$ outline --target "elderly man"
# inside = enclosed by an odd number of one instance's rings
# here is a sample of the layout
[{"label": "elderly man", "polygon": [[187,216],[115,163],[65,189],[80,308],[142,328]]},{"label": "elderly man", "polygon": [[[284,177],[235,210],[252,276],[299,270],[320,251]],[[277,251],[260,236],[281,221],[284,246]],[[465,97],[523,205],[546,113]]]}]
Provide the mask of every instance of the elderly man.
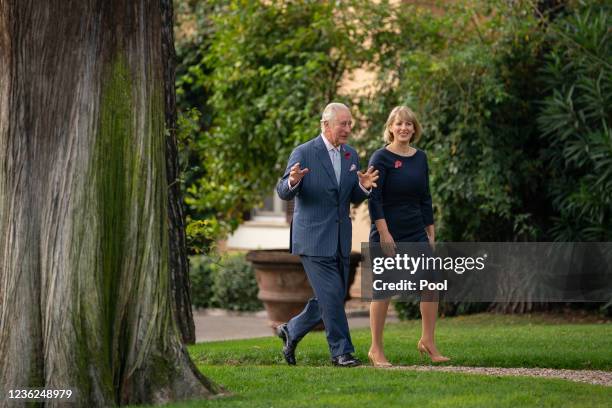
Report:
[{"label": "elderly man", "polygon": [[333,365],[344,367],[358,366],[361,362],[352,355],[354,351],[344,308],[344,300],[348,289],[349,257],[351,246],[352,223],[349,215],[350,203],[359,203],[365,199],[378,178],[378,172],[371,167],[364,173],[359,171],[359,159],[355,150],[346,144],[351,133],[352,117],[348,108],[340,103],[330,103],[323,112],[321,122],[321,135],[299,146],[292,152],[285,172],[277,187],[278,196],[284,200],[296,199],[291,230],[290,250],[294,254],[299,255],[315,295],[310,299],[301,313],[277,328],[277,333],[283,342],[283,354],[288,364],[296,365],[295,350],[298,342],[323,319]]}]

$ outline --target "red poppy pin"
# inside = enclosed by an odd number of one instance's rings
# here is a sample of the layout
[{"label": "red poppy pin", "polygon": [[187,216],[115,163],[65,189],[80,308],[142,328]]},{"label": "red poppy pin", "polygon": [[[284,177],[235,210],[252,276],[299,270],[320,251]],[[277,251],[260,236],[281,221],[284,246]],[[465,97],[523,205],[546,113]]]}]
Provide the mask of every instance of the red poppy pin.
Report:
[{"label": "red poppy pin", "polygon": [[394,166],[396,169],[402,167],[402,162],[400,160],[396,160],[394,164]]},{"label": "red poppy pin", "polygon": [[351,153],[349,152],[345,152],[344,155],[345,159],[350,159],[351,155]]}]

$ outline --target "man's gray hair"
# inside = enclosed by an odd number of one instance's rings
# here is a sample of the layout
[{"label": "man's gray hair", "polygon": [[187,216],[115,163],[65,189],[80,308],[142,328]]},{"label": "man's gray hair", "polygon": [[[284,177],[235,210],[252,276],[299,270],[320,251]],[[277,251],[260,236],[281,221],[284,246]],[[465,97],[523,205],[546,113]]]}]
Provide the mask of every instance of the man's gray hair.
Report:
[{"label": "man's gray hair", "polygon": [[324,110],[322,114],[321,121],[321,130],[324,130],[324,126],[323,122],[331,120],[335,118],[337,112],[341,110],[346,110],[350,112],[349,108],[345,105],[341,103],[336,102],[332,102],[327,105]]}]

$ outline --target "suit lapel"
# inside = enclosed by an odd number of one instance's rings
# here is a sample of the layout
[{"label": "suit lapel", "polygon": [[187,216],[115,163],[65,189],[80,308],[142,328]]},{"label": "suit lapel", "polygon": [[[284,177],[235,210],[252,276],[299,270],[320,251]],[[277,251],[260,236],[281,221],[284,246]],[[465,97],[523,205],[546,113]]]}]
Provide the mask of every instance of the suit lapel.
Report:
[{"label": "suit lapel", "polygon": [[323,168],[325,169],[333,184],[338,189],[338,185],[333,167],[330,157],[324,142],[322,139],[323,136],[320,135],[317,140],[316,146],[319,152],[317,155]]}]

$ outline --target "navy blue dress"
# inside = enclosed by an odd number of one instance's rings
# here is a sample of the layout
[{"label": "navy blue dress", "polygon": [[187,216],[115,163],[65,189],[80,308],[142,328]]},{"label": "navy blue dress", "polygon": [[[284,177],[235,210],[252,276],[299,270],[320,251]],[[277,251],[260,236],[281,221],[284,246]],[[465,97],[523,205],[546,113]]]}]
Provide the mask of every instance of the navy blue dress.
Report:
[{"label": "navy blue dress", "polygon": [[[433,211],[429,183],[428,167],[426,154],[421,150],[417,149],[415,154],[409,157],[398,155],[382,147],[372,155],[369,164],[379,171],[379,178],[369,197],[369,208],[371,220],[370,243],[380,243],[380,236],[375,225],[376,220],[385,218],[389,231],[395,242],[406,242],[421,243],[416,246],[411,246],[407,253],[412,256],[424,255],[429,256],[433,255],[426,232],[425,227],[433,224]],[[400,270],[385,273],[387,282],[398,282],[405,279],[413,281],[418,284],[419,280],[425,278],[429,281],[438,282],[440,278],[440,272],[435,270],[421,271],[411,272]],[[372,299],[377,300],[386,299],[396,295],[405,300],[416,300],[410,296],[417,295],[421,301],[438,301],[437,293],[429,291],[417,292],[387,291],[380,292],[373,291]],[[383,256],[380,247],[374,246],[372,256]]]},{"label": "navy blue dress", "polygon": [[409,157],[398,155],[382,147],[372,155],[369,164],[379,171],[379,177],[376,188],[373,188],[369,198],[369,209],[371,220],[370,242],[380,242],[380,237],[375,224],[376,220],[385,218],[389,231],[395,242],[427,242],[425,227],[434,223],[432,201],[429,186],[427,155],[421,150],[417,149],[415,154]]}]

